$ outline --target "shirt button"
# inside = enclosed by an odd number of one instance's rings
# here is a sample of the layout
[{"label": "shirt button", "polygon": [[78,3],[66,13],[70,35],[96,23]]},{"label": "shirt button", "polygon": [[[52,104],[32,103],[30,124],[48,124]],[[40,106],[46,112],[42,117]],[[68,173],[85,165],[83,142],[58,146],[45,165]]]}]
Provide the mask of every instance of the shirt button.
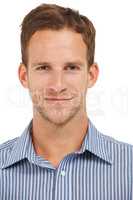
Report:
[{"label": "shirt button", "polygon": [[61,172],[62,177],[63,175],[64,177],[66,173],[63,169]]}]

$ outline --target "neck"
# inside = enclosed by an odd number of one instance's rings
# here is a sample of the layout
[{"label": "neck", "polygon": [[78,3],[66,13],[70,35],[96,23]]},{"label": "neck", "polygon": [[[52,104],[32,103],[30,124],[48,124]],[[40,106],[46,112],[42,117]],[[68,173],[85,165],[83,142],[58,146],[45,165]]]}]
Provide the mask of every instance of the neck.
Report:
[{"label": "neck", "polygon": [[82,114],[82,116],[77,116],[70,120],[69,122],[62,126],[57,126],[53,124],[41,117],[39,113],[35,115],[33,115],[33,125],[32,130],[33,128],[32,137],[33,145],[37,154],[43,157],[48,160],[56,160],[60,160],[66,155],[75,151],[79,150],[83,141],[84,137],[85,137],[88,125],[88,119],[86,114]]}]

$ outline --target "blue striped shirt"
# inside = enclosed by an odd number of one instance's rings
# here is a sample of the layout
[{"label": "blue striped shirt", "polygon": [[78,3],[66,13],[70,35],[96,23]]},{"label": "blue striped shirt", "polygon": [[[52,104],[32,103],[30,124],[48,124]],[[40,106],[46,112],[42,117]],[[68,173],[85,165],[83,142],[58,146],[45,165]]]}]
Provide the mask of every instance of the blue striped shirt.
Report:
[{"label": "blue striped shirt", "polygon": [[0,145],[0,200],[133,200],[133,146],[116,140],[99,132],[89,119],[89,126],[80,150],[79,152],[75,152],[68,155],[62,160],[57,168],[53,167],[51,163],[35,153],[30,132],[32,125],[32,120],[21,136],[6,142]]}]

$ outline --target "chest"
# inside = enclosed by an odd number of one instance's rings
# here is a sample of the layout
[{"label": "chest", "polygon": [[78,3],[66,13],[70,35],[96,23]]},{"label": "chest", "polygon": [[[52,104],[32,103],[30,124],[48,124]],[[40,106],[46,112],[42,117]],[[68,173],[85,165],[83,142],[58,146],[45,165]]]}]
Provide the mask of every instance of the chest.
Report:
[{"label": "chest", "polygon": [[58,168],[55,170],[49,168],[36,166],[36,165],[26,163],[3,170],[0,182],[0,199],[5,200],[67,200],[125,200],[129,200],[131,194],[129,184],[130,182],[129,177],[126,173],[124,169],[118,171],[118,168],[111,165],[107,165],[106,163],[92,162],[83,162],[80,160],[77,162],[73,160],[73,162],[61,162]]}]

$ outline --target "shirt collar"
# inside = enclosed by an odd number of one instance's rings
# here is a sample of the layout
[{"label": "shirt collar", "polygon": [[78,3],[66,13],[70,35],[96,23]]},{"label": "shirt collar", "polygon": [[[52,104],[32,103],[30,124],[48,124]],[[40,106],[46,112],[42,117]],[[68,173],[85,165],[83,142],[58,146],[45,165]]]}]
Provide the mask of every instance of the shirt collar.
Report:
[{"label": "shirt collar", "polygon": [[86,150],[93,154],[93,155],[98,157],[111,164],[113,163],[113,155],[111,150],[112,146],[112,138],[103,134],[97,130],[97,129],[93,124],[89,118],[89,128],[87,129],[87,133],[83,142],[82,147],[81,146],[83,153]]},{"label": "shirt collar", "polygon": [[[89,119],[88,122],[89,126],[88,127],[87,132],[82,145],[81,150],[82,153],[86,150],[93,154],[93,155],[98,157],[101,159],[102,159],[111,164],[113,162],[112,153],[111,155],[110,145],[108,145],[108,136],[105,136],[98,131]],[[32,142],[31,134],[30,133],[32,125],[32,119],[31,121],[27,127],[25,129],[20,137],[16,140],[14,145],[10,151],[7,155],[5,162],[3,163],[1,168],[5,168],[10,166],[26,158],[31,162],[34,163],[37,155],[35,153],[34,148]]]},{"label": "shirt collar", "polygon": [[7,151],[7,155],[6,159],[4,163],[2,163],[2,168],[4,168],[9,167],[9,166],[14,164],[26,158],[32,162],[34,162],[35,156],[35,154],[31,138],[30,132],[32,125],[32,119],[31,121],[27,127],[25,129],[20,137],[16,139],[16,140],[13,146],[10,150]]}]

